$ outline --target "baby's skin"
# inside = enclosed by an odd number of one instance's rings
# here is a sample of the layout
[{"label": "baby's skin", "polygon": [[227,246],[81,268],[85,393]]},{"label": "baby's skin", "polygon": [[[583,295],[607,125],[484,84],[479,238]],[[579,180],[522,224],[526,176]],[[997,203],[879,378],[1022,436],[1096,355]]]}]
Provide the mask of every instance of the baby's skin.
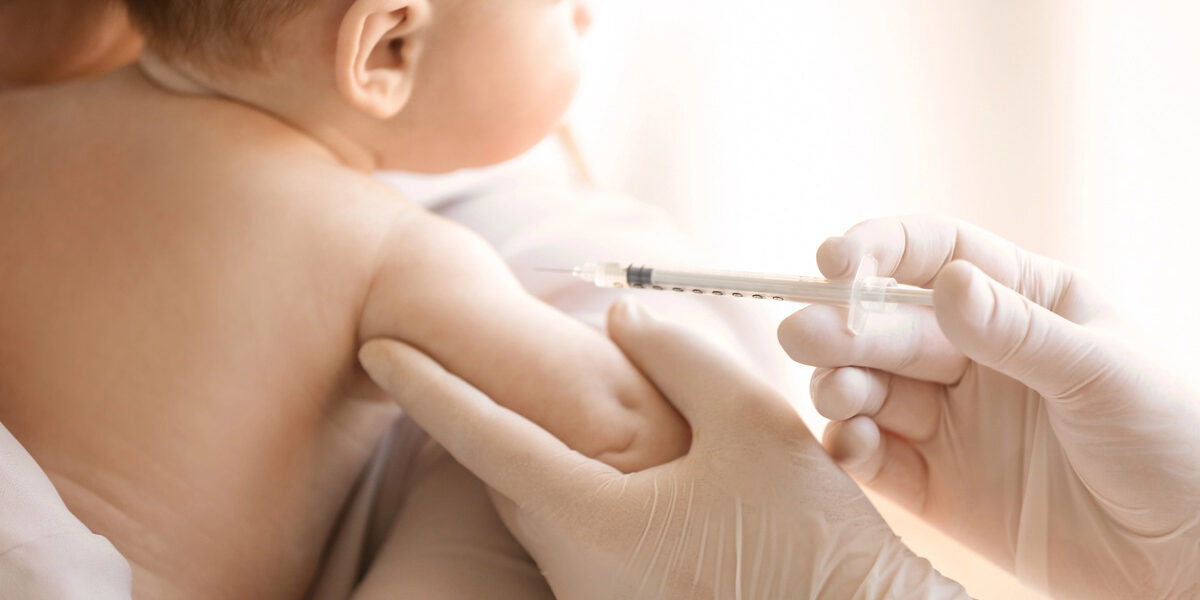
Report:
[{"label": "baby's skin", "polygon": [[298,598],[304,593],[349,490],[396,410],[355,363],[357,349],[365,340],[386,334],[420,348],[499,402],[547,427],[575,449],[628,471],[658,464],[687,451],[688,426],[605,337],[525,295],[497,256],[476,236],[407,202],[295,127],[241,103],[165,90],[134,66],[96,81],[0,95],[0,418],[46,470],[71,510],[94,531],[108,537],[132,564],[137,598]]}]

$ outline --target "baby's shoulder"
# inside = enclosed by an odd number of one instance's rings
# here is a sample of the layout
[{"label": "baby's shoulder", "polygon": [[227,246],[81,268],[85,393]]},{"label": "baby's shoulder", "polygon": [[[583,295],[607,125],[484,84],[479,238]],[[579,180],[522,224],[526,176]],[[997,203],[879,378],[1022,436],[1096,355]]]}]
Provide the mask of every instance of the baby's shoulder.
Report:
[{"label": "baby's shoulder", "polygon": [[[303,246],[306,252],[315,253],[313,267],[326,261],[319,256],[340,257],[348,269],[352,265],[364,283],[369,283],[384,263],[395,257],[428,257],[450,252],[461,244],[454,232],[457,228],[372,176],[335,165],[287,161],[279,165],[266,165],[259,174],[246,174],[240,184],[235,185],[238,195],[236,211],[274,231],[263,233],[268,237],[277,235],[276,230],[288,236],[300,236],[285,244]],[[334,277],[341,278],[348,274],[336,267]]]},{"label": "baby's shoulder", "polygon": [[394,335],[411,341],[425,338],[413,332],[438,329],[437,324],[454,327],[462,307],[488,305],[497,299],[523,295],[520,286],[497,251],[481,236],[459,224],[422,209],[411,213],[396,212],[381,232],[372,264],[372,275],[360,322],[360,338],[364,340],[379,335]]},{"label": "baby's shoulder", "polygon": [[295,207],[311,214],[321,221],[343,230],[348,234],[376,245],[383,243],[398,228],[414,231],[426,231],[437,226],[440,219],[377,178],[338,165],[298,163],[279,168],[257,184],[261,192],[260,198],[269,198],[271,202],[283,207]]}]

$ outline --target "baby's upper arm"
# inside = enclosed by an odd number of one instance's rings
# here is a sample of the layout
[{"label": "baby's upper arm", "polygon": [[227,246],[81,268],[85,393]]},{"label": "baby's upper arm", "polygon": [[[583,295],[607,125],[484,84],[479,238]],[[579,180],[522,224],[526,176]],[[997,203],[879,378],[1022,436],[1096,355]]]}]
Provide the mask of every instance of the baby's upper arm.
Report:
[{"label": "baby's upper arm", "polygon": [[384,240],[378,269],[368,295],[359,329],[363,340],[381,336],[393,337],[417,347],[500,403],[535,421],[584,454],[605,460],[626,471],[664,462],[685,452],[689,442],[686,424],[608,339],[526,294],[495,252],[473,233],[431,214],[409,214],[399,219]]}]

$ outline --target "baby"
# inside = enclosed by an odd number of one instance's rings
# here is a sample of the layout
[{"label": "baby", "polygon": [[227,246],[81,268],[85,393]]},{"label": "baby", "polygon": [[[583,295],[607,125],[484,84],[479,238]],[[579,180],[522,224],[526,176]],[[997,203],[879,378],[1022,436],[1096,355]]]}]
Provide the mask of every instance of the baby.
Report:
[{"label": "baby", "polygon": [[368,338],[387,335],[415,345],[507,407],[538,421],[579,451],[629,471],[680,456],[690,443],[687,425],[605,337],[527,296],[488,246],[472,234],[411,204],[367,175],[377,169],[436,172],[490,164],[515,156],[544,137],[560,117],[577,83],[576,44],[589,19],[581,0],[126,0],[132,17],[148,38],[141,64],[89,82],[0,94],[0,419],[40,462],[75,515],[118,548],[133,566],[135,595],[144,598],[298,598],[308,589],[338,516],[395,410],[356,364],[356,349]]}]

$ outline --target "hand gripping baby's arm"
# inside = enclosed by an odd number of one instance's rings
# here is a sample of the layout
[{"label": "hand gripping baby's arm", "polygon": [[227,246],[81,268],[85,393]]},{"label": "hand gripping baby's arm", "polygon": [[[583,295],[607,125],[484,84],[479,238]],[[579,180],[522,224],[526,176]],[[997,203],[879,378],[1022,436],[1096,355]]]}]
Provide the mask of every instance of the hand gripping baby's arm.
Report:
[{"label": "hand gripping baby's arm", "polygon": [[690,440],[686,423],[610,341],[598,332],[567,317],[525,293],[492,249],[475,235],[440,218],[422,214],[399,220],[383,243],[379,268],[365,305],[359,336],[364,340],[381,336],[394,337],[416,346],[505,406],[542,425],[576,450],[629,472],[664,462],[685,453]]},{"label": "hand gripping baby's arm", "polygon": [[[438,218],[423,214],[397,224],[381,248],[379,270],[365,305],[360,337],[396,336],[424,349],[448,368],[494,394],[497,400],[547,427],[574,448],[628,471],[667,461],[685,452],[690,439],[684,422],[606,337],[526,295],[490,247],[472,233]],[[384,546],[353,598],[367,600],[376,597],[478,597],[478,581],[464,574],[486,574],[488,598],[546,598],[550,593],[533,562],[504,528],[486,497],[484,487],[447,456],[443,458],[409,496]]]}]

